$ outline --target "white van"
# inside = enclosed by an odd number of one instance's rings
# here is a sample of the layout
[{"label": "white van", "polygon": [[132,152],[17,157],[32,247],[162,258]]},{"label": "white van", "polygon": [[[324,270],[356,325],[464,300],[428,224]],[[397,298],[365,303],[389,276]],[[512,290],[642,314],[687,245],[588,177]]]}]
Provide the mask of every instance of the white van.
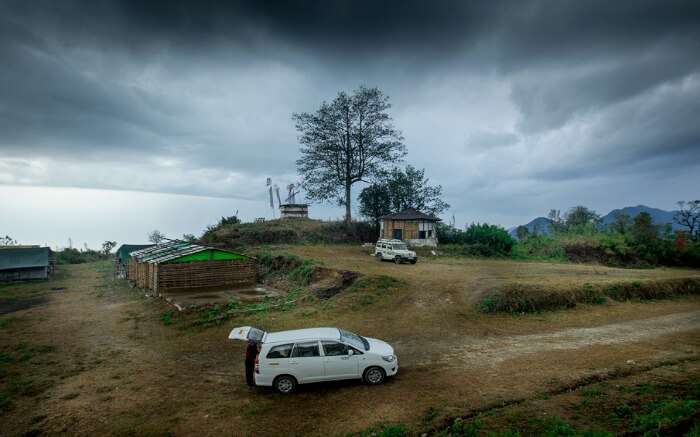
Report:
[{"label": "white van", "polygon": [[230,340],[256,341],[261,344],[255,367],[255,383],[259,386],[271,386],[281,393],[292,393],[298,384],[349,379],[363,379],[367,384],[374,385],[383,383],[387,377],[395,375],[398,371],[398,361],[391,346],[383,341],[371,338],[367,338],[339,328],[315,328],[273,332],[266,332],[256,328],[246,326],[234,328],[229,335]]}]

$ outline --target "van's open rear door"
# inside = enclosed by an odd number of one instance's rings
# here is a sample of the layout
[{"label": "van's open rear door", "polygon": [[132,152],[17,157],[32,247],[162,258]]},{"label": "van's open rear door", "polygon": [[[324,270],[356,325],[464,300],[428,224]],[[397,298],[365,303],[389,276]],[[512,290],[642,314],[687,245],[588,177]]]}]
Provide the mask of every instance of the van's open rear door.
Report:
[{"label": "van's open rear door", "polygon": [[232,340],[238,340],[245,341],[252,340],[258,342],[262,341],[266,332],[256,328],[248,326],[238,327],[232,329],[230,333],[228,338]]}]

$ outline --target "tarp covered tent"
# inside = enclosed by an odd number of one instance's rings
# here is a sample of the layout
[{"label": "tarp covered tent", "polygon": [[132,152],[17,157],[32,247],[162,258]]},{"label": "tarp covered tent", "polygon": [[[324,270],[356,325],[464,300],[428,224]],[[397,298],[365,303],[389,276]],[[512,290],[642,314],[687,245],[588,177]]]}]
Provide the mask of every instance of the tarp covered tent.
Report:
[{"label": "tarp covered tent", "polygon": [[0,249],[0,281],[6,281],[32,279],[47,279],[50,271],[50,249],[46,247],[30,246],[5,246]]},{"label": "tarp covered tent", "polygon": [[154,246],[154,244],[122,244],[115,253],[115,257],[119,262],[124,263],[130,258],[130,253],[133,252]]},{"label": "tarp covered tent", "polygon": [[122,244],[115,253],[115,276],[125,278],[126,276],[127,262],[131,257],[130,253],[137,251],[149,248],[154,246],[154,244]]}]

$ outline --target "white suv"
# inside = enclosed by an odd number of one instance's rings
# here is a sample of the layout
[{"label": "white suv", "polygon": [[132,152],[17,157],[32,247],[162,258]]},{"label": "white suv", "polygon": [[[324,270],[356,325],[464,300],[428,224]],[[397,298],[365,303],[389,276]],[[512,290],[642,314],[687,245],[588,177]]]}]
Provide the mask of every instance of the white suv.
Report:
[{"label": "white suv", "polygon": [[379,260],[391,260],[398,264],[405,262],[409,262],[414,265],[417,261],[417,256],[415,252],[408,249],[407,245],[403,241],[394,239],[379,239],[376,244],[374,255]]},{"label": "white suv", "polygon": [[271,386],[281,393],[292,393],[298,384],[349,379],[363,379],[367,384],[374,385],[380,384],[389,376],[395,375],[398,371],[398,361],[391,346],[383,341],[371,338],[367,338],[339,328],[315,328],[273,332],[266,332],[250,326],[233,328],[228,339],[245,341],[252,340],[261,344],[255,367],[255,383],[259,386]]}]

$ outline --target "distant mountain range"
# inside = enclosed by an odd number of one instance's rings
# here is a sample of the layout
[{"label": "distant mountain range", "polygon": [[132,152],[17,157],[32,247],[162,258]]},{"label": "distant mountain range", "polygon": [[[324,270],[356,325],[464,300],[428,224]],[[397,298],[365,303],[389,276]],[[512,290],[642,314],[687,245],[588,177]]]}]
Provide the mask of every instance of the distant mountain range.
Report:
[{"label": "distant mountain range", "polygon": [[[628,207],[613,210],[601,218],[601,226],[606,226],[614,222],[616,216],[621,213],[625,213],[632,219],[642,212],[648,212],[651,216],[654,224],[661,225],[670,224],[674,230],[682,228],[673,222],[673,218],[676,211],[668,211],[641,205],[638,206]],[[544,217],[538,217],[524,225],[531,234],[537,229],[537,233],[546,235],[550,233],[552,221],[548,218]],[[508,230],[511,235],[516,236],[517,226]]]}]

